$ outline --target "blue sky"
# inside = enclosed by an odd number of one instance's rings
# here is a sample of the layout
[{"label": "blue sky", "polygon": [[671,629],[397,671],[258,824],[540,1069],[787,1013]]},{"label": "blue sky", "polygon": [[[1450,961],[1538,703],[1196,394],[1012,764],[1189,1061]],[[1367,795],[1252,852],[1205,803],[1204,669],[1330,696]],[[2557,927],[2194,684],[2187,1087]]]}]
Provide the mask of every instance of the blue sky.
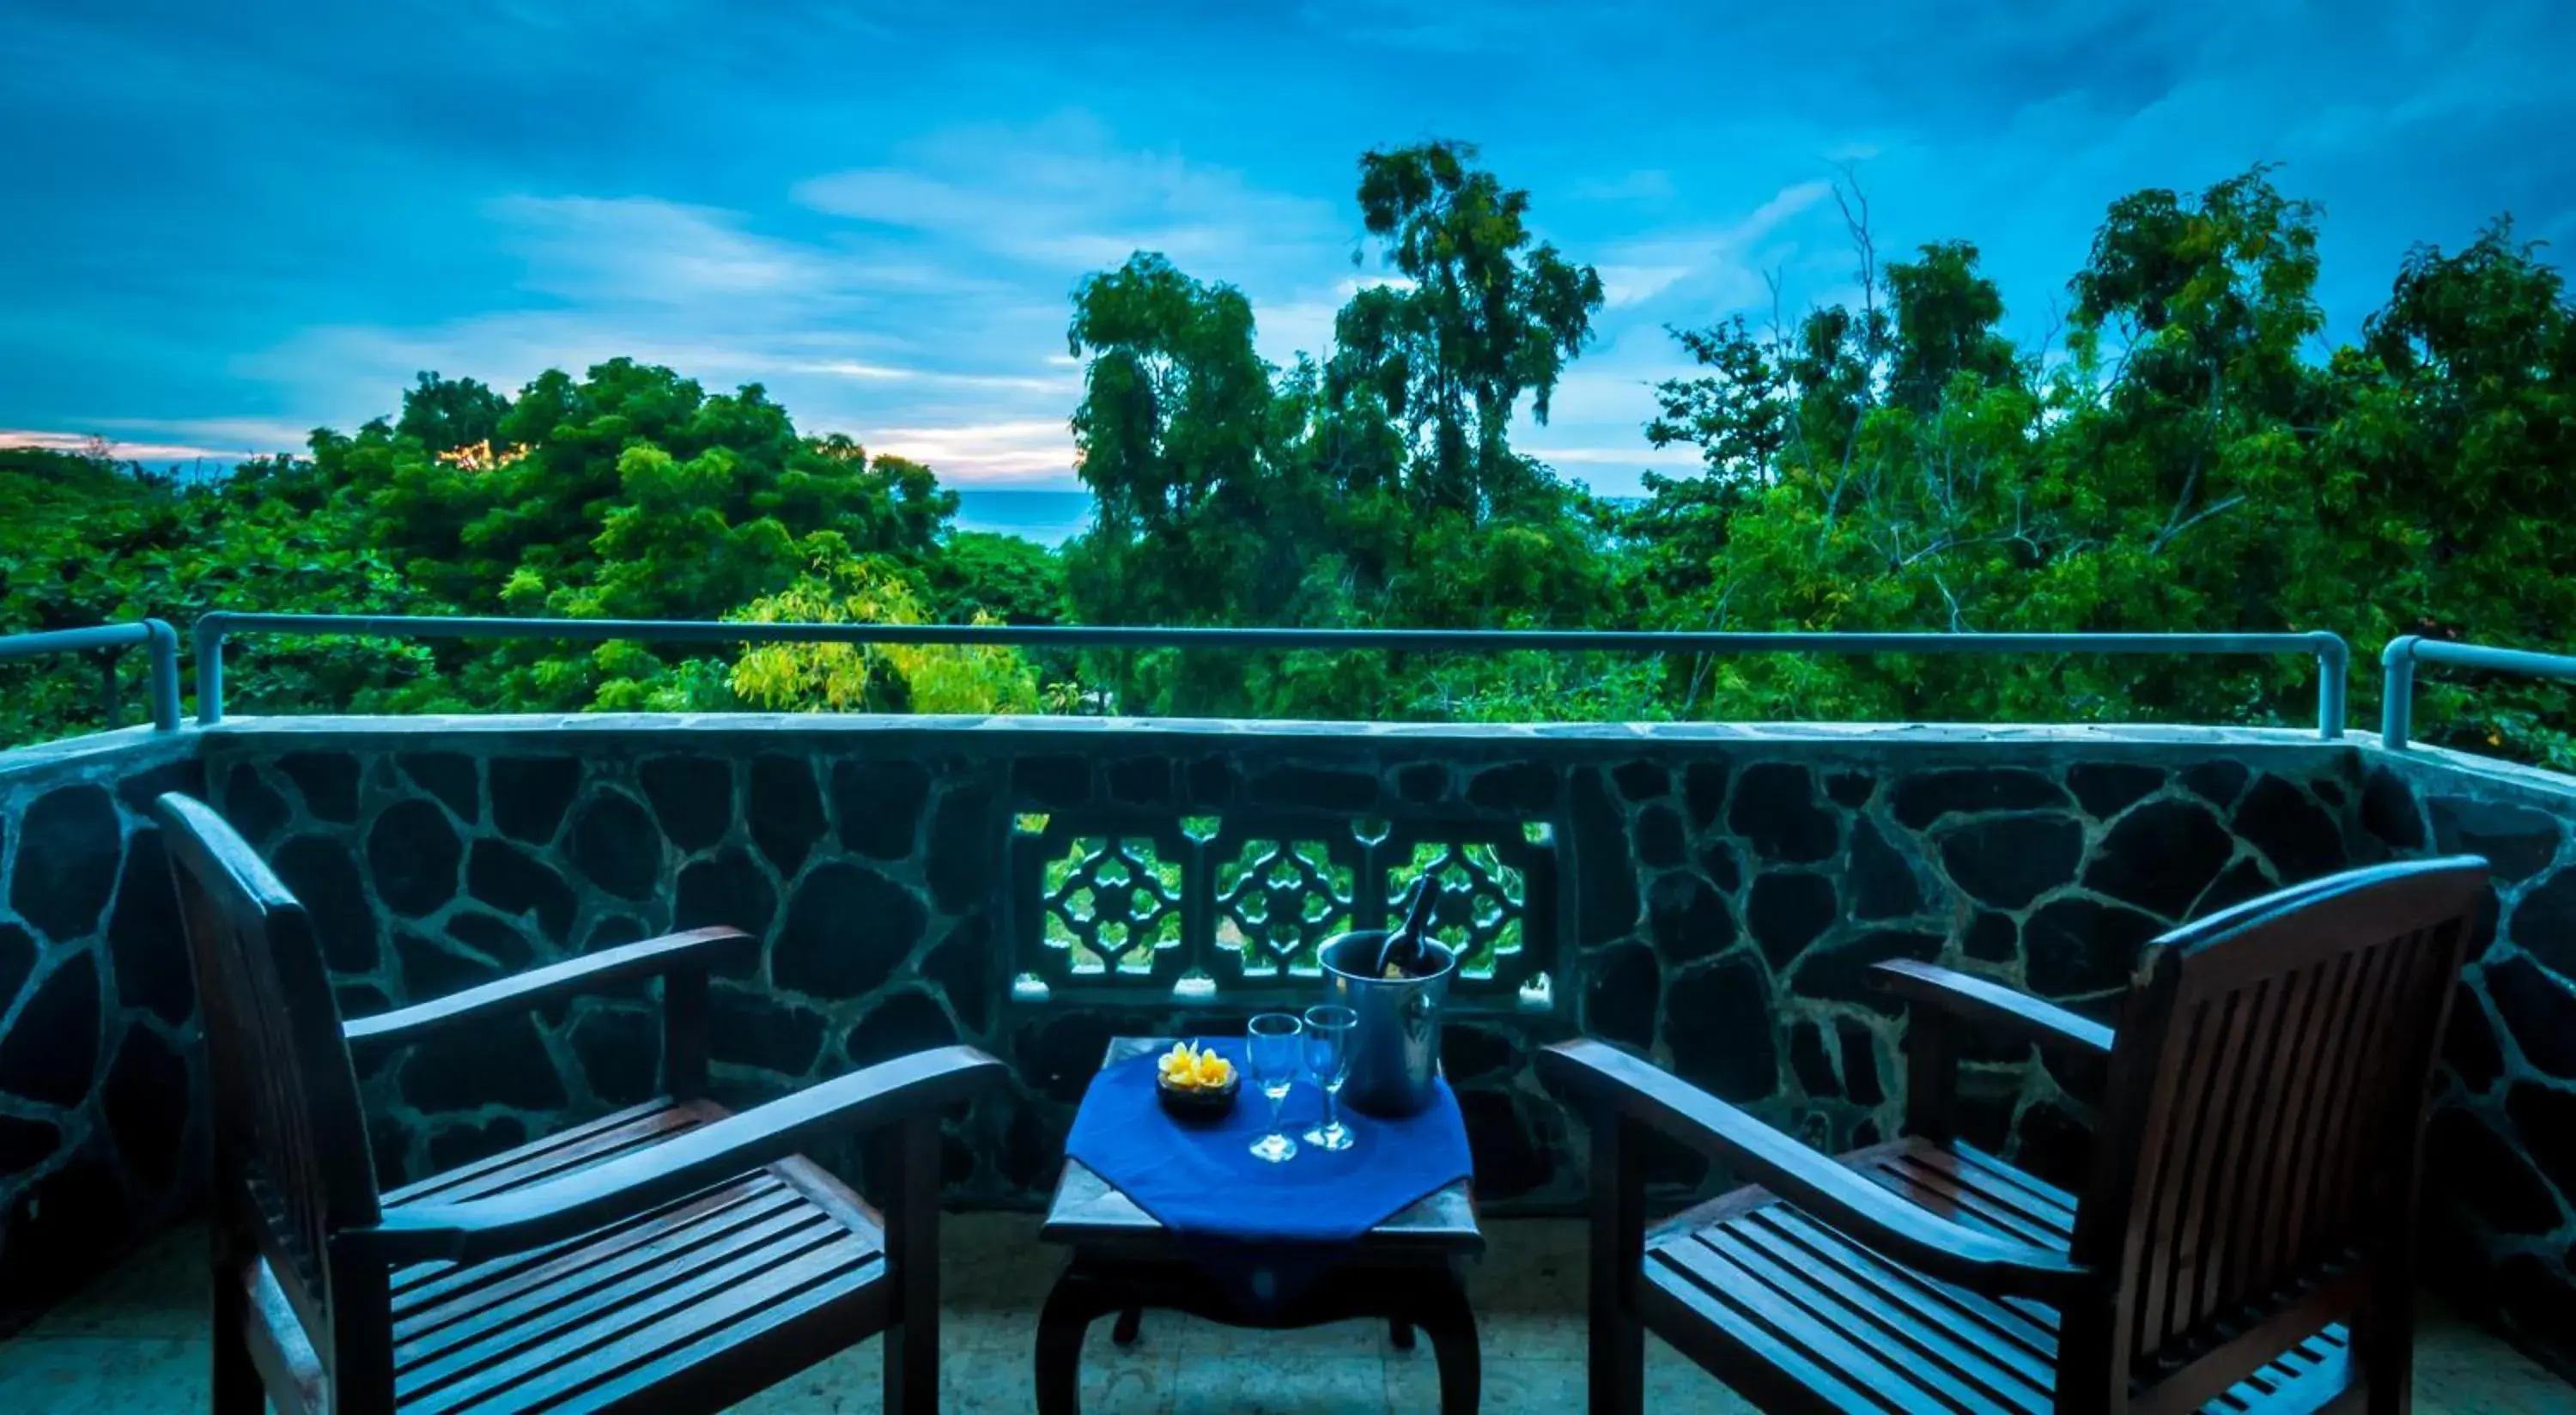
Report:
[{"label": "blue sky", "polygon": [[2561,0],[2173,0],[1849,0],[1840,6],[1323,0],[1313,3],[896,3],[454,0],[435,5],[0,0],[0,431],[20,439],[103,434],[150,458],[295,447],[316,423],[345,427],[391,409],[416,368],[504,384],[622,353],[669,363],[715,387],[762,381],[805,425],[923,459],[954,482],[1071,485],[1068,416],[1079,389],[1062,337],[1074,282],[1144,246],[1252,297],[1268,357],[1322,348],[1363,242],[1351,194],[1360,151],[1437,135],[1475,140],[1506,181],[1529,188],[1541,233],[1603,272],[1611,303],[1529,447],[1605,491],[1626,491],[1659,455],[1641,441],[1651,381],[1684,369],[1663,326],[1769,309],[1764,273],[1777,272],[1792,310],[1850,293],[1850,251],[1827,184],[1846,161],[1868,192],[1882,251],[1958,236],[1982,246],[2021,335],[2043,333],[2107,201],[2144,185],[2197,189],[2261,159],[2326,208],[2322,294],[2337,334],[2354,330],[2414,241],[2456,246],[2508,209],[2526,236],[2576,242],[2576,6]]}]

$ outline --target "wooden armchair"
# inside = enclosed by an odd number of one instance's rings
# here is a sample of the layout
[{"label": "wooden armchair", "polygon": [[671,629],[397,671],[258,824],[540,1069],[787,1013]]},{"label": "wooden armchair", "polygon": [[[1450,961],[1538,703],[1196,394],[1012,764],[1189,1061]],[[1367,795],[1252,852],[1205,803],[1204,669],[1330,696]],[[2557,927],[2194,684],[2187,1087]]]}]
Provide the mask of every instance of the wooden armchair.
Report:
[{"label": "wooden armchair", "polygon": [[[1881,982],[1908,1001],[1906,1136],[1831,1160],[1629,1055],[1583,1040],[1543,1053],[1542,1073],[1589,1114],[1593,1146],[1589,1382],[1595,1415],[1641,1410],[1643,1331],[1652,1330],[1766,1411],[2117,1412],[2405,1411],[2411,1378],[2413,1245],[2422,1130],[2438,1043],[2487,871],[2483,860],[2459,858],[2363,869],[2271,895],[2168,933],[2148,949],[2113,1031],[1990,983],[1916,963],[1881,964]],[[2092,1172],[2078,1194],[2062,1190],[1955,1140],[1951,1104],[1962,1027],[2107,1063]],[[1648,1126],[1718,1158],[1755,1183],[1648,1231],[1641,1209],[1638,1149]]]},{"label": "wooden armchair", "polygon": [[[939,1111],[1001,1080],[1001,1064],[967,1047],[948,1047],[881,1064],[736,1116],[705,1097],[708,968],[752,941],[734,929],[704,929],[603,951],[377,1017],[341,1023],[308,915],[242,839],[205,804],[176,793],[158,798],[199,992],[213,1083],[214,1411],[258,1415],[267,1399],[288,1415],[478,1412],[715,1411],[873,1334],[885,1332],[884,1408],[927,1415],[937,1404]],[[665,1097],[388,1193],[379,1193],[352,1070],[352,1051],[399,1046],[450,1027],[652,977],[663,980]],[[820,1135],[879,1128],[891,1194],[885,1217],[796,1151]]]}]

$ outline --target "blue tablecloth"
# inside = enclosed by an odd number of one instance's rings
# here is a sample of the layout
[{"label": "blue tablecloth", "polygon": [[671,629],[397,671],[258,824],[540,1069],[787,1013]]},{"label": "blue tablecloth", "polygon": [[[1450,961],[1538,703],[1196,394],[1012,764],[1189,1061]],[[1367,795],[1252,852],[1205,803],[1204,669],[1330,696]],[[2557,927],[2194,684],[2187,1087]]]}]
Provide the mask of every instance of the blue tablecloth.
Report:
[{"label": "blue tablecloth", "polygon": [[[1299,1152],[1285,1163],[1264,1162],[1248,1149],[1269,1128],[1269,1104],[1246,1075],[1234,1110],[1220,1120],[1184,1124],[1163,1111],[1155,1093],[1157,1057],[1149,1054],[1108,1066],[1091,1082],[1068,1136],[1066,1150],[1176,1234],[1201,1266],[1240,1301],[1259,1309],[1287,1302],[1365,1232],[1412,1203],[1473,1173],[1466,1133],[1456,1099],[1443,1081],[1431,1106],[1417,1117],[1389,1120],[1342,1110],[1356,1142],[1351,1149],[1330,1152],[1299,1141]],[[1322,1093],[1302,1079],[1283,1106],[1282,1127],[1295,1139],[1321,1119]],[[1243,1041],[1235,1038],[1204,1043],[1242,1067]]]}]

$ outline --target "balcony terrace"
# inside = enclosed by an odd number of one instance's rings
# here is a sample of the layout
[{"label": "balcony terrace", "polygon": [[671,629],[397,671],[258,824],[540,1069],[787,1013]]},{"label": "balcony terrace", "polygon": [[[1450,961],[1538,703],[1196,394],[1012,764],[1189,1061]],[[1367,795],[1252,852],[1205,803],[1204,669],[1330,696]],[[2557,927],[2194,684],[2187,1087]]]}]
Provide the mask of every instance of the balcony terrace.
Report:
[{"label": "balcony terrace", "polygon": [[[2104,1017],[2143,942],[2181,919],[2357,863],[2472,850],[2495,866],[2494,932],[2467,969],[2428,1147],[2427,1271],[2461,1316],[2427,1323],[2418,1386],[2431,1409],[2565,1409],[2576,1315],[2576,779],[2342,730],[2339,680],[2315,730],[2089,726],[1649,725],[1480,726],[861,716],[251,717],[125,729],[0,754],[0,1206],[0,1321],[25,1330],[0,1350],[0,1389],[40,1393],[35,1409],[174,1409],[201,1371],[183,1225],[201,1180],[204,1085],[192,991],[150,799],[177,788],[212,801],[315,912],[344,1013],[360,1017],[582,951],[708,922],[740,925],[763,940],[758,958],[712,988],[717,1096],[750,1104],[922,1046],[967,1040],[1011,1066],[1010,1093],[947,1124],[952,1347],[1011,1359],[949,1362],[955,1409],[1023,1409],[1030,1304],[1054,1255],[1027,1242],[1076,1104],[1111,1034],[1223,1032],[1264,1001],[1309,991],[1317,939],[1382,919],[1396,872],[1438,868],[1460,901],[1444,924],[1471,952],[1443,1043],[1496,1241],[1480,1284],[1491,1410],[1563,1406],[1580,1388],[1582,1138],[1531,1072],[1536,1048],[1579,1033],[1616,1041],[1823,1148],[1891,1135],[1901,1114],[1901,1012],[1862,982],[1878,960],[1933,959]],[[647,1002],[582,1001],[361,1069],[377,1169],[387,1185],[453,1166],[650,1094],[660,1036]],[[1133,1353],[1097,1347],[1086,1378],[1146,1409],[1409,1409],[1429,1363],[1356,1326],[1280,1341],[1166,1318]],[[1967,1139],[2063,1180],[2086,1163],[2089,1082],[2021,1049],[1967,1058]],[[765,1397],[758,1409],[874,1409],[867,1346]],[[1650,1154],[1655,1199],[1674,1208],[1729,1181],[1679,1149]],[[1677,1409],[1730,1409],[1723,1389],[1670,1360],[1657,1378]]]},{"label": "balcony terrace", "polygon": [[[1289,1333],[1237,1331],[1178,1314],[1150,1314],[1134,1346],[1117,1346],[1103,1322],[1083,1350],[1083,1411],[1095,1415],[1408,1415],[1433,1409],[1436,1380],[1430,1350],[1395,1351],[1378,1324],[1349,1323]],[[0,1345],[0,1391],[11,1409],[58,1415],[149,1415],[206,1409],[208,1358],[203,1229],[188,1224],[157,1238],[113,1271]],[[1527,1218],[1491,1224],[1492,1250],[1467,1276],[1483,1332],[1485,1409],[1503,1415],[1581,1410],[1585,1387],[1581,1223]],[[1025,1215],[953,1214],[943,1226],[942,1411],[955,1415],[1023,1415],[1033,1407],[1030,1342],[1052,1267]],[[2435,1297],[2420,1320],[2415,1391],[2418,1415],[2554,1415],[2567,1407],[2569,1389],[2535,1362]],[[875,1415],[882,1341],[873,1338],[737,1407],[741,1415]],[[1659,1340],[1647,1338],[1647,1408],[1662,1415],[1750,1415],[1751,1407]]]}]

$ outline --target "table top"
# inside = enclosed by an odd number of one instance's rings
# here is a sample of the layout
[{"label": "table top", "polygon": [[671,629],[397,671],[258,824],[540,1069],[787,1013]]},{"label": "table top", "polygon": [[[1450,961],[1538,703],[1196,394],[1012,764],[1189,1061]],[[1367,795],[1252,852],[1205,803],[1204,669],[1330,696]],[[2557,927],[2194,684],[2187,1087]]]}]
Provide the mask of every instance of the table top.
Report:
[{"label": "table top", "polygon": [[[1068,1157],[1041,1231],[1044,1240],[1087,1248],[1120,1248],[1150,1252],[1172,1246],[1172,1237],[1159,1221],[1079,1161]],[[1422,1198],[1375,1226],[1358,1241],[1360,1250],[1390,1255],[1451,1255],[1480,1253],[1484,1247],[1468,1181],[1460,1180]],[[1167,1050],[1176,1039],[1165,1037],[1117,1037],[1108,1043],[1102,1067],[1142,1055]]]}]

